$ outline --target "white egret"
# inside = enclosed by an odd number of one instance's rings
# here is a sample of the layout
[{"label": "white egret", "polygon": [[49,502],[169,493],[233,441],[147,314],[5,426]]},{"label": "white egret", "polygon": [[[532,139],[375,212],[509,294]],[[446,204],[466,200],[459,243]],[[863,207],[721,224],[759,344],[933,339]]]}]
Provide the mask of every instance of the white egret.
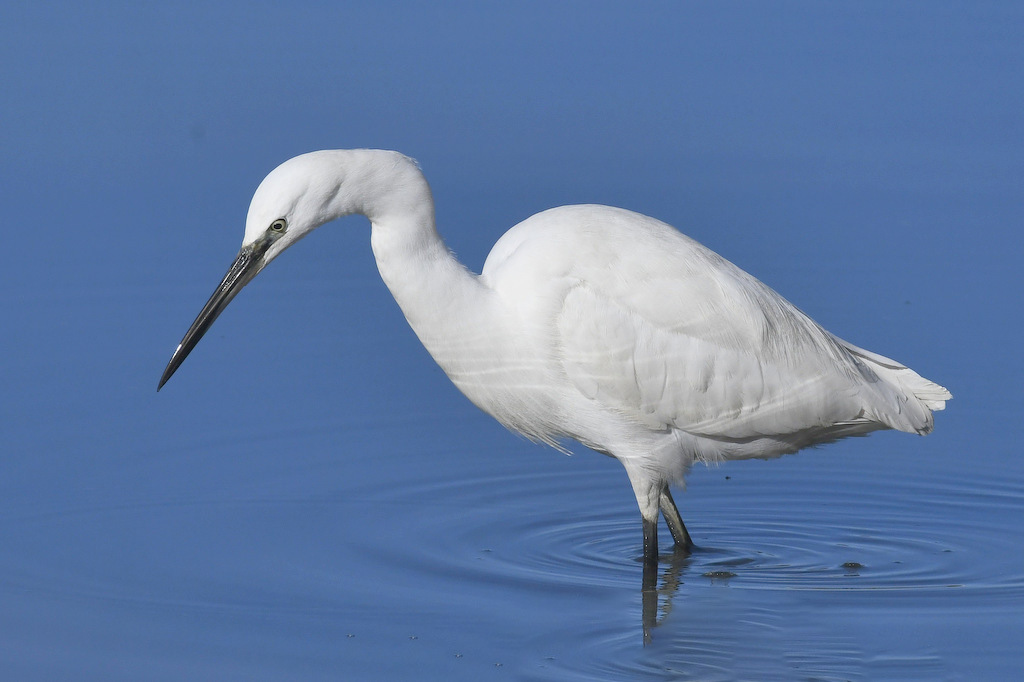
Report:
[{"label": "white egret", "polygon": [[645,564],[657,564],[657,521],[661,510],[677,546],[688,550],[692,543],[669,490],[693,462],[776,457],[808,446],[886,428],[926,435],[951,393],[899,363],[850,344],[830,334],[769,287],[663,222],[627,210],[597,205],[566,206],[541,212],[514,226],[497,241],[478,276],[469,271],[450,253],[436,230],[431,191],[416,162],[396,152],[379,150],[328,150],[299,155],[276,168],[258,186],[249,208],[242,248],[229,271],[177,347],[159,383],[163,386],[237,292],[283,251],[321,225],[350,214],[364,214],[371,222],[371,241],[379,272],[418,337],[446,374],[471,401],[511,430],[556,447],[559,439],[573,439],[623,463],[642,514]]}]

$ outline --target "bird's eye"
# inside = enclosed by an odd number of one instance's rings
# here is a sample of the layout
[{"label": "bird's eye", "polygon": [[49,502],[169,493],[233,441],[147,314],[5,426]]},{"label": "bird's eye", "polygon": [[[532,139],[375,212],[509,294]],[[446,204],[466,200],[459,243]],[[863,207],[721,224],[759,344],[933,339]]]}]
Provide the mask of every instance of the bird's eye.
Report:
[{"label": "bird's eye", "polygon": [[283,218],[279,218],[271,223],[269,230],[272,232],[281,233],[285,231],[287,227],[287,221]]}]

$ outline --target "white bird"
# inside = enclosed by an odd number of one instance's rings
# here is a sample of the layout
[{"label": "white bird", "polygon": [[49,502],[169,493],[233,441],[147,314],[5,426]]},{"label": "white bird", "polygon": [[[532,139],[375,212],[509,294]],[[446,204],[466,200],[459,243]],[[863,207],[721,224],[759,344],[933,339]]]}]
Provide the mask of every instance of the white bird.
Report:
[{"label": "white bird", "polygon": [[242,248],[228,272],[178,346],[159,382],[161,388],[238,291],[283,251],[321,225],[350,214],[364,214],[371,222],[371,242],[379,272],[417,336],[446,374],[473,403],[514,432],[556,447],[561,439],[573,439],[623,463],[642,513],[645,566],[657,565],[657,523],[660,509],[678,548],[688,551],[693,544],[669,491],[693,462],[775,457],[813,445],[884,428],[926,435],[951,393],[899,363],[834,337],[765,284],[663,222],[627,210],[597,205],[566,206],[543,211],[514,226],[497,241],[478,276],[459,263],[436,231],[431,191],[417,163],[398,152],[378,150],[328,150],[299,155],[276,168],[258,186],[249,208]]}]

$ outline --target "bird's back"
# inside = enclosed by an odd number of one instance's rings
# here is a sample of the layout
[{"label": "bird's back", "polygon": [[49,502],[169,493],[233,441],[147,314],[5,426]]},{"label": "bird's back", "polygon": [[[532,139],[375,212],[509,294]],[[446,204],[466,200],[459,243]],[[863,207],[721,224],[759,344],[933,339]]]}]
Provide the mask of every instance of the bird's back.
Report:
[{"label": "bird's back", "polygon": [[620,209],[589,205],[561,207],[540,213],[515,226],[498,241],[484,265],[482,277],[521,324],[524,344],[533,341],[539,352],[549,348],[548,381],[570,387],[597,410],[651,432],[676,432],[690,437],[695,458],[774,456],[812,444],[887,427],[925,434],[932,428],[931,410],[941,409],[950,393],[898,363],[838,340],[765,284],[661,221]]}]

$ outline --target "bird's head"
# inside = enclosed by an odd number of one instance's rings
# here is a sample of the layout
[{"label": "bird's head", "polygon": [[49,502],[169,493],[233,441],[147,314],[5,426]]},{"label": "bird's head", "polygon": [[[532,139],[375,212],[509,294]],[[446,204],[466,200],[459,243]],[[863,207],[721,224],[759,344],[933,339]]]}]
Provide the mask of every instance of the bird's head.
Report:
[{"label": "bird's head", "polygon": [[247,250],[251,250],[258,264],[255,274],[290,246],[323,224],[341,216],[359,212],[357,182],[350,181],[354,174],[358,177],[358,167],[352,168],[353,162],[359,155],[357,151],[332,150],[307,153],[288,160],[269,173],[256,190],[250,204],[240,256]]},{"label": "bird's head", "polygon": [[323,224],[341,216],[365,211],[367,175],[374,177],[373,168],[396,158],[406,159],[397,153],[364,150],[348,151],[315,151],[292,158],[274,169],[259,185],[250,204],[242,247],[228,271],[176,349],[159,382],[158,389],[170,378],[220,314],[240,290],[268,264],[290,246]]}]

